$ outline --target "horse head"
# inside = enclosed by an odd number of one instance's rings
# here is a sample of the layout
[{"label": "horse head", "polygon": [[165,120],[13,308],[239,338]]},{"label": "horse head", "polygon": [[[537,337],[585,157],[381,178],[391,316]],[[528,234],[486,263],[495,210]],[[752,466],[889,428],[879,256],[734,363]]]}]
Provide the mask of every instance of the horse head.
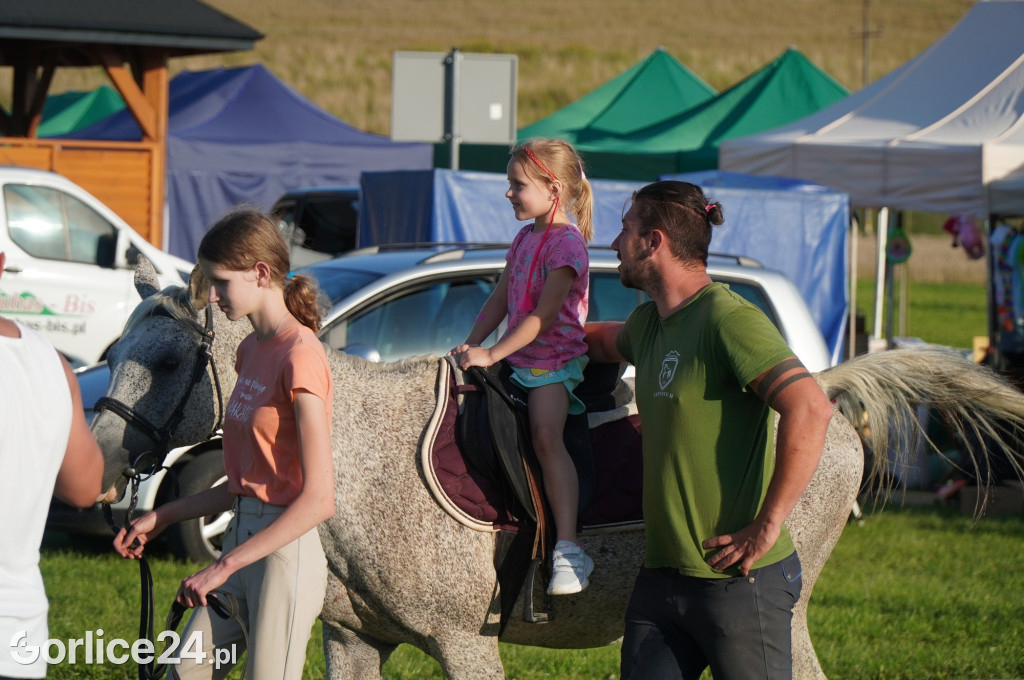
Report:
[{"label": "horse head", "polygon": [[149,261],[140,257],[135,276],[135,287],[143,299],[130,316],[120,339],[108,351],[110,381],[106,396],[99,400],[92,430],[105,456],[104,489],[113,490],[106,498],[121,497],[131,476],[156,471],[169,449],[202,442],[218,430],[225,403],[235,382],[234,355],[238,342],[252,329],[248,321],[231,323],[219,310],[208,305],[208,289],[200,281],[201,275],[194,269],[189,286],[170,286],[159,291],[155,270]]}]

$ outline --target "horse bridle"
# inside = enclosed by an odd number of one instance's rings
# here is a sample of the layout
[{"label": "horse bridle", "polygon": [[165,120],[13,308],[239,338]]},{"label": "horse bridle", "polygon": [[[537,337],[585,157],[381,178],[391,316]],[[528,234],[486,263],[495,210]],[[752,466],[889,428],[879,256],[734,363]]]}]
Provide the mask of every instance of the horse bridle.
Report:
[{"label": "horse bridle", "polygon": [[[129,479],[131,490],[130,504],[125,519],[125,530],[129,526],[137,501],[140,481],[146,476],[153,474],[162,467],[170,439],[184,416],[184,410],[195,388],[207,372],[207,367],[211,368],[217,400],[217,416],[213,427],[207,437],[214,435],[222,426],[224,409],[222,390],[212,348],[215,337],[211,307],[207,304],[205,314],[205,326],[200,325],[194,319],[174,316],[162,306],[153,309],[152,316],[164,316],[180,322],[198,334],[200,339],[192,375],[188,386],[164,425],[158,428],[132,407],[116,399],[104,396],[97,400],[94,409],[97,413],[104,410],[112,412],[142,431],[156,444],[156,450],[144,450],[132,458],[122,474]],[[156,641],[153,602],[153,578],[145,556],[139,559],[141,586],[141,604],[139,637],[152,642]],[[207,597],[212,609],[223,618],[236,618],[247,638],[246,627],[238,612],[238,605],[229,594],[210,592]],[[157,680],[163,677],[167,667],[152,659],[147,663],[139,662],[138,675],[139,680]],[[172,606],[167,621],[167,630],[175,631],[185,609],[175,602]],[[114,523],[109,504],[104,504],[104,516],[116,534],[121,529]]]},{"label": "horse bridle", "polygon": [[219,376],[213,356],[212,347],[215,337],[213,326],[213,316],[211,308],[207,304],[204,327],[191,318],[175,318],[164,307],[158,307],[152,312],[153,316],[162,315],[180,322],[200,336],[196,360],[190,382],[168,419],[162,426],[158,427],[132,407],[116,399],[105,396],[98,399],[94,407],[95,412],[110,411],[145,433],[156,445],[155,450],[144,450],[132,458],[123,473],[129,480],[152,474],[159,470],[168,451],[168,445],[171,437],[183,418],[185,408],[195,388],[206,373],[208,367],[212,368],[213,381],[217,399],[217,416],[213,427],[206,437],[213,436],[221,427],[223,420],[223,398]]}]

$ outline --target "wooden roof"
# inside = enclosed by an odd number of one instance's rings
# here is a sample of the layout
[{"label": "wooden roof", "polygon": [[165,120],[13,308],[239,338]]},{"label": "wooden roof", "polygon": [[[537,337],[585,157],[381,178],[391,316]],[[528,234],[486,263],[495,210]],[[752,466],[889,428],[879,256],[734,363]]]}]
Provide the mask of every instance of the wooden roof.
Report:
[{"label": "wooden roof", "polygon": [[[12,67],[10,108],[0,105],[0,134],[4,135],[4,161],[63,173],[105,201],[155,246],[162,246],[168,100],[168,60],[175,57],[252,49],[263,34],[198,0],[0,0],[0,67]],[[69,142],[37,139],[37,133],[45,100],[55,72],[60,67],[102,66],[142,129],[141,142]],[[115,162],[112,154],[135,164],[132,171]],[[114,179],[103,175],[104,168],[119,168]],[[132,188],[132,192],[113,194],[112,189]]]},{"label": "wooden roof", "polygon": [[[61,52],[57,65],[72,66],[94,65],[95,61],[84,48],[101,45],[159,49],[169,57],[218,52],[250,50],[263,34],[198,0],[32,0],[23,2],[0,2],[0,66],[17,63],[21,46],[30,45],[36,49],[57,48]],[[84,50],[73,49],[80,44]]]}]

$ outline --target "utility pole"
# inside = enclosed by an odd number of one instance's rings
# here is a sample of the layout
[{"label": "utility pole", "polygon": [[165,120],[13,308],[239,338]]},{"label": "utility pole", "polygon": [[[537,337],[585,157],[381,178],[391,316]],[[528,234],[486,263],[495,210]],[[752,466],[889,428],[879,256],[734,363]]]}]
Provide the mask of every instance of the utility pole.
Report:
[{"label": "utility pole", "polygon": [[862,7],[862,29],[859,31],[851,31],[851,37],[862,39],[862,86],[866,86],[871,81],[870,70],[870,42],[872,37],[877,37],[882,35],[882,27],[872,30],[870,26],[869,11],[870,0],[863,0]]}]

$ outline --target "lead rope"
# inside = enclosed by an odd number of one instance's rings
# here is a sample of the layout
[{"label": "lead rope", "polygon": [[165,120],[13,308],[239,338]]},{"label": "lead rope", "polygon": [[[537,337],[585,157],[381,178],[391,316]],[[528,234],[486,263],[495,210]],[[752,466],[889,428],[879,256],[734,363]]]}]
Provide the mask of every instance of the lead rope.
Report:
[{"label": "lead rope", "polygon": [[[164,654],[156,654],[155,613],[152,572],[146,558],[143,554],[139,559],[140,581],[140,615],[138,639],[144,639],[152,643],[154,653],[150,661],[138,664],[138,680],[160,680],[166,673],[168,664],[158,664],[156,660]],[[246,650],[249,646],[247,627],[239,612],[237,601],[232,594],[212,590],[207,596],[208,606],[219,616],[224,619],[235,619],[242,632]],[[130,481],[131,493],[128,509],[123,527],[126,531],[130,529],[132,515],[137,504],[140,475],[131,469]],[[175,632],[187,608],[175,599],[172,603],[166,619],[164,631]],[[116,535],[122,528],[116,525],[109,504],[103,504],[103,515]],[[244,680],[246,676],[246,669],[244,665],[240,677]]]}]

